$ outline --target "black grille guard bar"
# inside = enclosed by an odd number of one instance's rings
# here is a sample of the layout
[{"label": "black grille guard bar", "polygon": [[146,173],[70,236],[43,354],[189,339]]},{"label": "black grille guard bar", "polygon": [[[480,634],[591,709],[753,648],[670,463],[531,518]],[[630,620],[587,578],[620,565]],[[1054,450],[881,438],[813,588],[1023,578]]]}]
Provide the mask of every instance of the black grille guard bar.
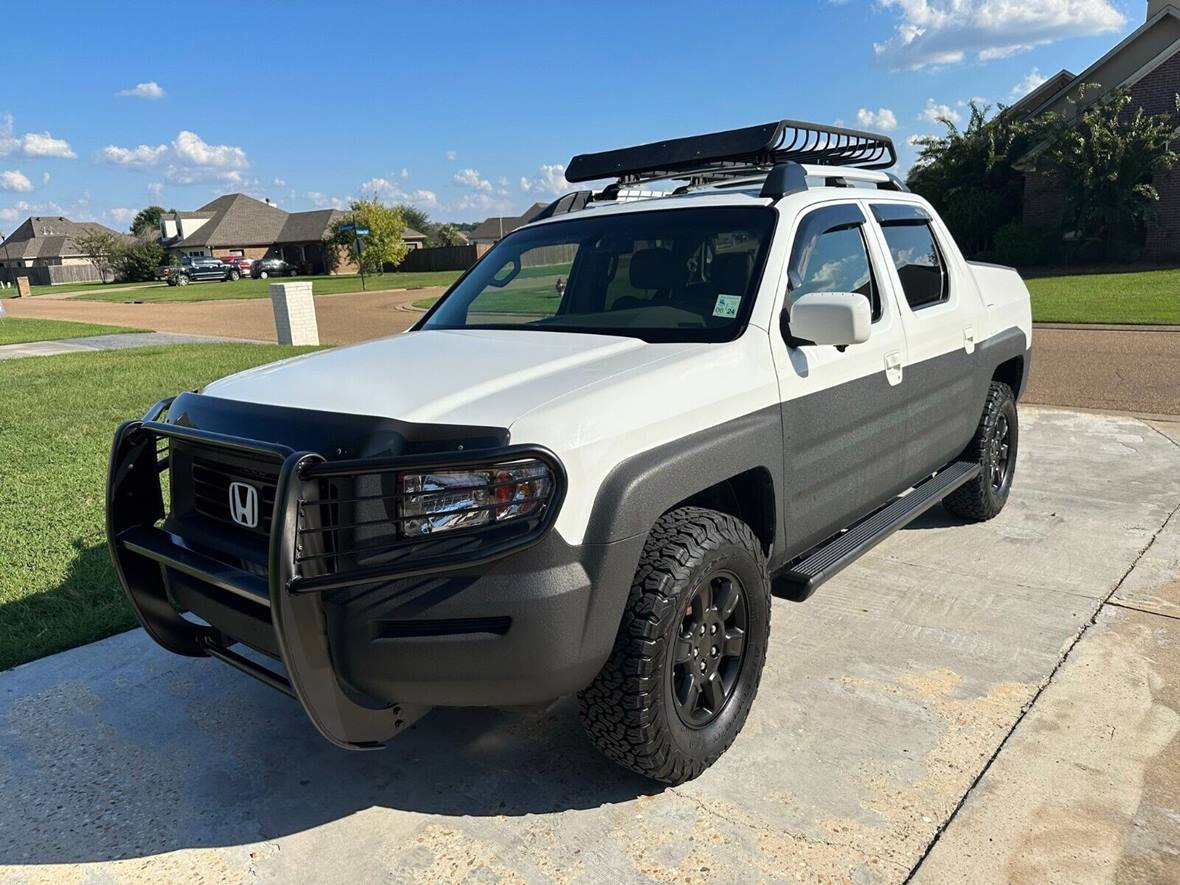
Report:
[{"label": "black grille guard bar", "polygon": [[[143,628],[159,645],[184,656],[213,656],[297,697],[315,728],[328,740],[346,749],[377,749],[427,711],[427,706],[385,704],[344,689],[334,669],[320,591],[451,570],[478,567],[537,543],[551,528],[564,496],[567,481],[562,463],[547,448],[515,445],[489,450],[329,462],[316,453],[159,421],[172,399],[155,404],[141,420],[124,422],[117,430],[110,458],[107,497],[107,531],[109,548],[121,584]],[[348,573],[303,577],[296,574],[296,538],[301,491],[309,483],[332,476],[483,465],[527,458],[540,460],[551,469],[555,490],[537,531],[515,543],[465,556],[457,554],[416,557],[409,563],[354,569]],[[166,515],[158,475],[168,464],[158,459],[157,439],[175,439],[268,459],[280,465],[268,553],[268,575],[264,578],[226,564],[190,548],[172,534],[155,526]],[[182,617],[169,599],[166,574],[170,568],[268,607],[286,678],[228,649],[235,641],[213,628]]]}]

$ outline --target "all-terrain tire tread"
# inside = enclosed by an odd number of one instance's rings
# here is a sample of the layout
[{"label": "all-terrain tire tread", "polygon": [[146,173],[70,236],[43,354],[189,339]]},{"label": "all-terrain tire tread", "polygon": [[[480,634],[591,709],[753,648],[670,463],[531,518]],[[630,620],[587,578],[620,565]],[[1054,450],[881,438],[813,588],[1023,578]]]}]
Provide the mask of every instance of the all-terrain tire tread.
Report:
[{"label": "all-terrain tire tread", "polygon": [[982,522],[994,518],[1002,508],[1002,501],[998,509],[991,491],[991,477],[987,462],[989,440],[1005,404],[1014,400],[1012,389],[1003,382],[991,381],[981,418],[974,437],[961,456],[961,460],[980,464],[983,468],[977,478],[965,484],[943,499],[943,506],[954,515],[971,521]]},{"label": "all-terrain tire tread", "polygon": [[[666,728],[665,717],[678,715],[663,704],[663,677],[668,621],[678,616],[682,600],[679,590],[712,551],[731,543],[747,550],[765,575],[765,558],[759,542],[746,524],[728,514],[697,507],[684,507],[663,515],[650,531],[635,574],[612,653],[593,683],[579,694],[581,720],[593,743],[611,760],[642,775],[671,784],[679,784],[698,776],[728,749],[740,728],[755,694],[763,660],[747,660],[743,666],[756,666],[755,680],[727,740],[706,758],[689,758],[679,752]],[[747,593],[764,593],[768,599],[765,608],[769,616],[769,580],[760,587],[746,587]],[[750,647],[761,648],[764,657],[770,616],[761,625],[762,641]]]}]

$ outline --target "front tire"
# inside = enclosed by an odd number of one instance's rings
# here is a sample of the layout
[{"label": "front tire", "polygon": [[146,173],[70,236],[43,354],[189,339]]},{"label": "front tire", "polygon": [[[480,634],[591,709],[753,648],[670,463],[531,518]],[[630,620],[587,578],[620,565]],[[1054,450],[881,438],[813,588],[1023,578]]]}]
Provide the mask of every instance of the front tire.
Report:
[{"label": "front tire", "polygon": [[259,273],[258,278],[262,279],[266,279],[269,277],[269,273],[264,270]]},{"label": "front tire", "polygon": [[187,286],[190,281],[188,275],[181,274],[176,277],[176,285],[181,286]]},{"label": "front tire", "polygon": [[981,419],[974,437],[960,459],[980,464],[981,472],[976,479],[962,486],[942,501],[944,508],[960,518],[978,522],[990,520],[1002,512],[1010,493],[1015,471],[1019,439],[1018,416],[1014,394],[1008,384],[992,381]]},{"label": "front tire", "polygon": [[238,281],[241,276],[240,272],[236,270],[230,270],[228,277],[229,281],[234,282]]},{"label": "front tire", "polygon": [[698,777],[726,751],[743,727],[758,687],[766,655],[771,603],[766,561],[759,542],[747,525],[728,514],[689,506],[663,515],[653,528],[645,544],[611,656],[591,685],[579,693],[581,719],[594,744],[610,759],[648,778],[675,785]]}]

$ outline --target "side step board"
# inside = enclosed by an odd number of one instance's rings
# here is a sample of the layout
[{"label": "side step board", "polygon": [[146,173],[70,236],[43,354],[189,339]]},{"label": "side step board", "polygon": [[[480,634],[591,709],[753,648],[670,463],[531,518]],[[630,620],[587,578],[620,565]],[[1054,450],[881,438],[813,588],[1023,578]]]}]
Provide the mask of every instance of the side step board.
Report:
[{"label": "side step board", "polygon": [[896,531],[911,522],[958,488],[977,477],[981,469],[979,464],[970,462],[956,462],[913,488],[910,492],[806,554],[804,558],[793,563],[773,577],[772,588],[774,595],[796,601],[803,601],[810,597],[819,586]]}]

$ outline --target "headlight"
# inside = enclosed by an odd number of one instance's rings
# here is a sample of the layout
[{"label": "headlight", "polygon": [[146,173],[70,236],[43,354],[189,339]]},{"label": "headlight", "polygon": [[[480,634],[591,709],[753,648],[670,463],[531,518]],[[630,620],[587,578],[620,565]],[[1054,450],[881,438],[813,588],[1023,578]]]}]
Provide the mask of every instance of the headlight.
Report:
[{"label": "headlight", "polygon": [[549,468],[538,460],[526,460],[472,470],[453,470],[402,475],[402,522],[404,534],[409,537],[462,528],[488,525],[535,514],[550,496],[553,478]]}]

